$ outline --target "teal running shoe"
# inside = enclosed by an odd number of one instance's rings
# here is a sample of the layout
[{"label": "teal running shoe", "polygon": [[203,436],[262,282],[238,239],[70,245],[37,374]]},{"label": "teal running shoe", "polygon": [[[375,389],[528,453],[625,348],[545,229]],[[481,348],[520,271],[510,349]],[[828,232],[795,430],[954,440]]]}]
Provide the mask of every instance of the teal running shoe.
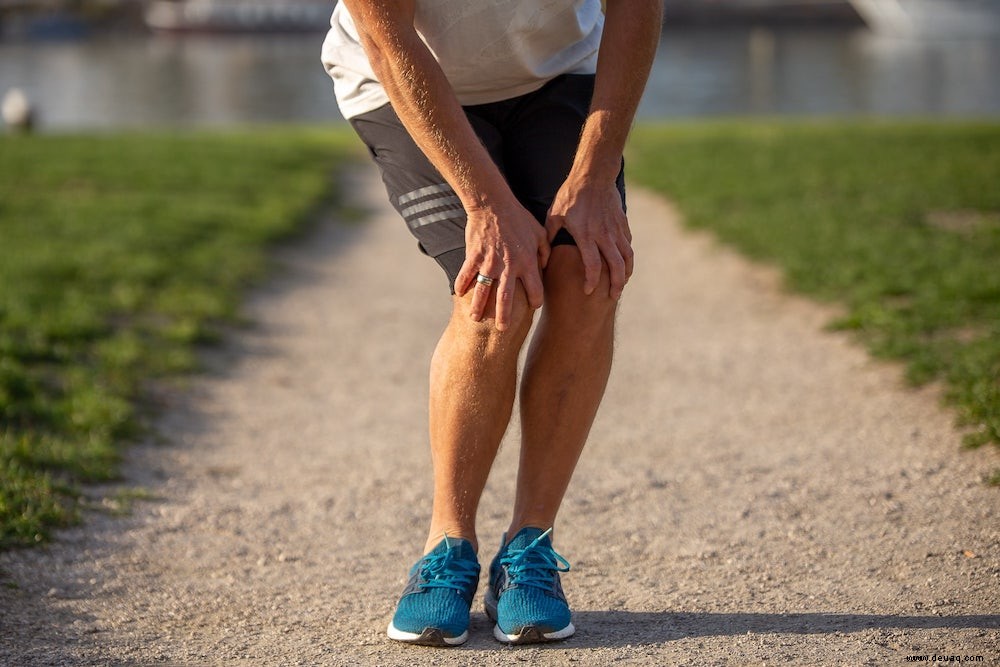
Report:
[{"label": "teal running shoe", "polygon": [[574,634],[575,629],[571,621],[571,613],[562,588],[559,573],[569,571],[569,562],[553,549],[550,538],[551,528],[545,531],[528,527],[521,530],[509,543],[503,544],[490,566],[490,584],[486,594],[485,605],[487,615],[495,622],[494,635],[498,641],[515,644],[537,643],[564,639]]},{"label": "teal running shoe", "polygon": [[411,568],[409,580],[402,594],[394,616],[387,629],[388,637],[398,641],[431,646],[455,646],[464,643],[468,638],[470,607],[478,585],[480,566],[474,549],[469,541],[462,539],[449,539],[446,535],[441,542]]}]

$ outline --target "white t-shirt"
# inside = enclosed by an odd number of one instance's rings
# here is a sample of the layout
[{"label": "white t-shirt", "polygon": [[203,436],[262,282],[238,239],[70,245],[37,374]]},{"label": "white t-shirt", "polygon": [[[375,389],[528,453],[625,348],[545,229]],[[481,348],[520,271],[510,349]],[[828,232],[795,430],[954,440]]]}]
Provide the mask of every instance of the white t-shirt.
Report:
[{"label": "white t-shirt", "polygon": [[[417,0],[415,29],[439,62],[461,105],[471,105],[499,101],[532,92],[554,77],[567,73],[594,73],[604,20],[600,0]],[[334,82],[335,94],[342,113],[347,119],[375,109],[388,102],[388,97],[374,74],[361,45],[353,19],[342,2],[334,10],[329,31],[323,45],[322,61]]]}]

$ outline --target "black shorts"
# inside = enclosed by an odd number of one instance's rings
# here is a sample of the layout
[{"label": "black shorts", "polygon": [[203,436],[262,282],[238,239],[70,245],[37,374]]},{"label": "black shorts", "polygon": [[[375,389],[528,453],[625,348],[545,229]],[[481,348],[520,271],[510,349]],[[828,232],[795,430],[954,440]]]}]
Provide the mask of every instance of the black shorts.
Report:
[{"label": "black shorts", "polygon": [[[504,101],[463,107],[471,125],[506,179],[513,193],[524,207],[543,225],[555,195],[569,174],[593,93],[594,75],[562,75],[550,81],[537,91]],[[350,122],[369,150],[380,170],[391,203],[405,220],[421,251],[437,260],[446,273],[453,293],[455,280],[465,260],[465,227],[467,216],[457,195],[414,142],[389,104],[355,117]],[[551,245],[575,244],[574,238],[564,229],[560,229]],[[625,205],[623,166],[615,182]]]}]

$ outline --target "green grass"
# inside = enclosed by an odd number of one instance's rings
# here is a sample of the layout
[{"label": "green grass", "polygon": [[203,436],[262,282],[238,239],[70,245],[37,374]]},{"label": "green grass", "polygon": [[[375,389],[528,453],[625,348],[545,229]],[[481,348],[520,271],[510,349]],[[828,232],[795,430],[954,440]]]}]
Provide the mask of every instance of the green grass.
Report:
[{"label": "green grass", "polygon": [[242,290],[266,268],[266,247],[304,228],[320,206],[333,205],[336,194],[332,174],[354,145],[342,131],[258,129],[230,133],[140,134],[105,136],[0,137],[0,548],[42,541],[50,528],[75,521],[79,483],[115,478],[121,445],[137,435],[144,382],[194,369],[197,346],[217,340],[222,322],[234,321]]},{"label": "green grass", "polygon": [[907,376],[915,385],[943,379],[948,401],[958,409],[960,425],[967,427],[966,444],[1000,443],[1000,123],[983,123],[873,122],[729,122],[643,126],[633,133],[629,165],[631,177],[674,198],[691,226],[710,230],[751,257],[780,266],[792,288],[821,299],[845,305],[847,314],[832,326],[855,332],[876,356],[905,361]]},{"label": "green grass", "polygon": [[[240,293],[267,268],[266,247],[303,229],[319,207],[335,204],[333,173],[356,143],[339,131],[257,129],[231,133],[0,137],[0,547],[40,542],[52,528],[75,520],[80,483],[115,478],[121,446],[137,435],[145,382],[195,369],[197,346],[218,340],[221,325],[237,316]],[[693,226],[708,228],[753,257],[782,266],[792,287],[820,298],[845,304],[848,314],[834,325],[855,331],[876,355],[903,360],[915,384],[941,379],[969,432],[968,443],[1000,442],[1000,144],[1000,124],[763,123],[647,125],[636,130],[629,158],[630,175],[676,199]],[[110,499],[113,506],[127,506],[127,498]]]}]

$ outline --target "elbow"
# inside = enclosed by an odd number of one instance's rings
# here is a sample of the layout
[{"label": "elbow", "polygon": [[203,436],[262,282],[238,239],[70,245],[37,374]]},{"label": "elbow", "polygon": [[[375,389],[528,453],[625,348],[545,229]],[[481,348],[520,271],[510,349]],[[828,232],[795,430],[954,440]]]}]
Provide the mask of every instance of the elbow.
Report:
[{"label": "elbow", "polygon": [[361,43],[374,74],[379,81],[384,81],[390,67],[390,59],[381,45],[366,34],[361,34]]},{"label": "elbow", "polygon": [[387,87],[394,87],[399,81],[413,79],[413,52],[402,39],[377,40],[365,35],[361,35],[362,45],[377,80]]}]

